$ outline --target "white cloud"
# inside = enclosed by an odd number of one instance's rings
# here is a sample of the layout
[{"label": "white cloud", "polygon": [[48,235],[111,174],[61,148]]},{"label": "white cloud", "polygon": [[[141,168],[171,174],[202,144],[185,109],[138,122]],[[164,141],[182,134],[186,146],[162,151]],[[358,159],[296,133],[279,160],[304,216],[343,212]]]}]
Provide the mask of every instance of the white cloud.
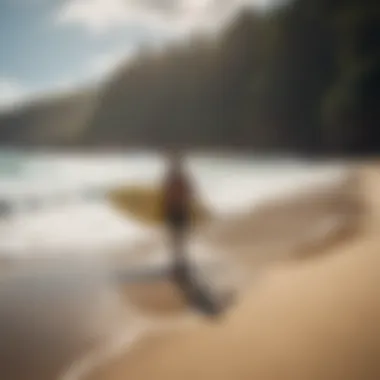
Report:
[{"label": "white cloud", "polygon": [[195,29],[204,28],[214,28],[228,15],[238,7],[244,4],[255,4],[261,7],[275,0],[66,0],[59,10],[56,21],[61,25],[74,24],[79,25],[94,33],[106,33],[113,29],[133,25],[139,25],[172,31],[176,34],[183,34]]},{"label": "white cloud", "polygon": [[66,23],[78,24],[83,26],[96,33],[100,33],[105,31],[112,27],[119,26],[120,24],[125,22],[126,14],[125,15],[126,10],[122,0],[68,0],[63,5],[58,14],[58,22],[65,24]]},{"label": "white cloud", "polygon": [[26,101],[29,95],[28,89],[22,85],[16,80],[4,77],[0,77],[0,110],[8,109],[13,108],[21,104]]}]

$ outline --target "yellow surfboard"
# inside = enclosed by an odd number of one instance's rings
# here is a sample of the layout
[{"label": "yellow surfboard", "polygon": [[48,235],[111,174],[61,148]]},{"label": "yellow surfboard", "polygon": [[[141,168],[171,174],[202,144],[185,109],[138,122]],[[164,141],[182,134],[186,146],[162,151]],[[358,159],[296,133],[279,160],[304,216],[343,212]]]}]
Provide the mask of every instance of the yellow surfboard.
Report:
[{"label": "yellow surfboard", "polygon": [[[139,186],[127,186],[112,190],[108,193],[107,198],[115,209],[120,212],[129,217],[132,217],[150,225],[156,225],[163,224],[164,218],[162,207],[162,201],[163,193],[159,188]],[[211,215],[204,205],[199,202],[194,201],[191,208],[192,212],[193,223],[198,224],[210,219]]]}]

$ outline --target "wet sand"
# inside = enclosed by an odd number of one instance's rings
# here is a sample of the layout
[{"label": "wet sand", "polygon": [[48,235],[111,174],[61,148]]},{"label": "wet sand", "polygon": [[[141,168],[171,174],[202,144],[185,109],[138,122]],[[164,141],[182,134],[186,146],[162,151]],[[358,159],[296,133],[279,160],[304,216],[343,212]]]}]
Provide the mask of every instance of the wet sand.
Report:
[{"label": "wet sand", "polygon": [[[337,288],[332,294],[342,294],[347,303],[341,306],[348,315],[352,307],[364,310],[368,332],[373,322],[365,305],[357,305],[358,297],[348,297],[345,292],[350,291],[359,296],[362,291],[350,289],[359,281],[364,291],[371,277],[369,272],[365,281],[351,273],[352,265],[361,266],[364,274],[367,270],[362,257],[352,253],[351,265],[339,260],[343,255],[331,255],[345,249],[346,241],[364,239],[362,216],[368,213],[363,202],[380,182],[367,180],[375,176],[370,169],[359,173],[367,182],[364,190],[358,188],[356,175],[332,187],[316,189],[313,194],[306,193],[263,206],[235,219],[221,221],[198,233],[195,240],[225,265],[226,271],[217,276],[210,273],[204,274],[219,289],[235,289],[239,295],[235,304],[222,319],[212,323],[191,312],[175,287],[166,280],[146,284],[122,285],[114,282],[110,275],[94,269],[92,275],[76,276],[78,268],[68,268],[60,272],[61,280],[56,289],[34,277],[29,281],[17,281],[2,287],[0,294],[1,311],[0,342],[0,376],[14,380],[115,380],[128,378],[145,379],[203,378],[234,379],[257,378],[272,379],[266,371],[277,371],[273,363],[278,359],[283,367],[290,360],[294,368],[297,355],[306,355],[305,334],[313,339],[312,332],[319,331],[318,349],[323,346],[321,330],[333,331],[338,319],[342,317],[337,311],[339,297],[327,297],[328,305],[323,305],[325,290]],[[322,316],[322,310],[337,316],[331,320],[331,327]],[[144,252],[136,252],[136,261],[144,261],[151,255]],[[367,264],[373,271],[373,255],[368,252]],[[350,313],[357,322],[357,331],[363,323],[355,313]],[[122,265],[123,257],[112,256],[115,264]],[[348,321],[346,327],[338,328],[342,336],[351,326]],[[304,338],[299,343],[290,333]],[[41,288],[51,289],[48,298]],[[321,317],[317,325],[311,314]],[[310,372],[305,378],[316,379]],[[290,378],[300,378],[295,371]],[[15,366],[15,361],[24,365]],[[328,284],[320,287],[319,282]]]}]

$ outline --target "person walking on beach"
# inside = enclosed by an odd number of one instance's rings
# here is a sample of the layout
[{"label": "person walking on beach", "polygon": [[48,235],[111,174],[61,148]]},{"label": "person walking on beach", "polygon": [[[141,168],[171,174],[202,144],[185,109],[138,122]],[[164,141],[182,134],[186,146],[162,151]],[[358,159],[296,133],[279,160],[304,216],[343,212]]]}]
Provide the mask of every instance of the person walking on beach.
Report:
[{"label": "person walking on beach", "polygon": [[192,190],[189,179],[185,175],[181,156],[174,154],[169,157],[169,169],[164,184],[164,216],[169,232],[174,262],[174,275],[177,280],[184,280],[187,270],[186,245],[186,240],[191,221],[191,210]]},{"label": "person walking on beach", "polygon": [[209,315],[219,315],[221,311],[221,307],[206,288],[198,280],[191,271],[189,259],[186,249],[186,243],[192,221],[192,209],[194,198],[194,191],[189,179],[186,175],[184,171],[182,158],[178,155],[173,155],[169,157],[169,169],[164,184],[164,200],[163,204],[165,221],[168,228],[171,241],[171,246],[173,257],[173,280],[182,292],[189,304]]}]

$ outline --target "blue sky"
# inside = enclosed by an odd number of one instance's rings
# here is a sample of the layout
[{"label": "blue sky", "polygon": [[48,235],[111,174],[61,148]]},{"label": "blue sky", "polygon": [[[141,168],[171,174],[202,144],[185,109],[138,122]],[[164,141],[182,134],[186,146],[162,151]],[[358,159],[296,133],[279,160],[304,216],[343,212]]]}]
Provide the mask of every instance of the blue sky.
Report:
[{"label": "blue sky", "polygon": [[78,86],[84,83],[98,81],[111,72],[114,67],[123,60],[127,60],[141,43],[152,45],[183,36],[196,29],[213,27],[242,3],[249,2],[261,6],[271,0],[80,0],[0,0],[0,106],[8,107],[41,93]]}]

